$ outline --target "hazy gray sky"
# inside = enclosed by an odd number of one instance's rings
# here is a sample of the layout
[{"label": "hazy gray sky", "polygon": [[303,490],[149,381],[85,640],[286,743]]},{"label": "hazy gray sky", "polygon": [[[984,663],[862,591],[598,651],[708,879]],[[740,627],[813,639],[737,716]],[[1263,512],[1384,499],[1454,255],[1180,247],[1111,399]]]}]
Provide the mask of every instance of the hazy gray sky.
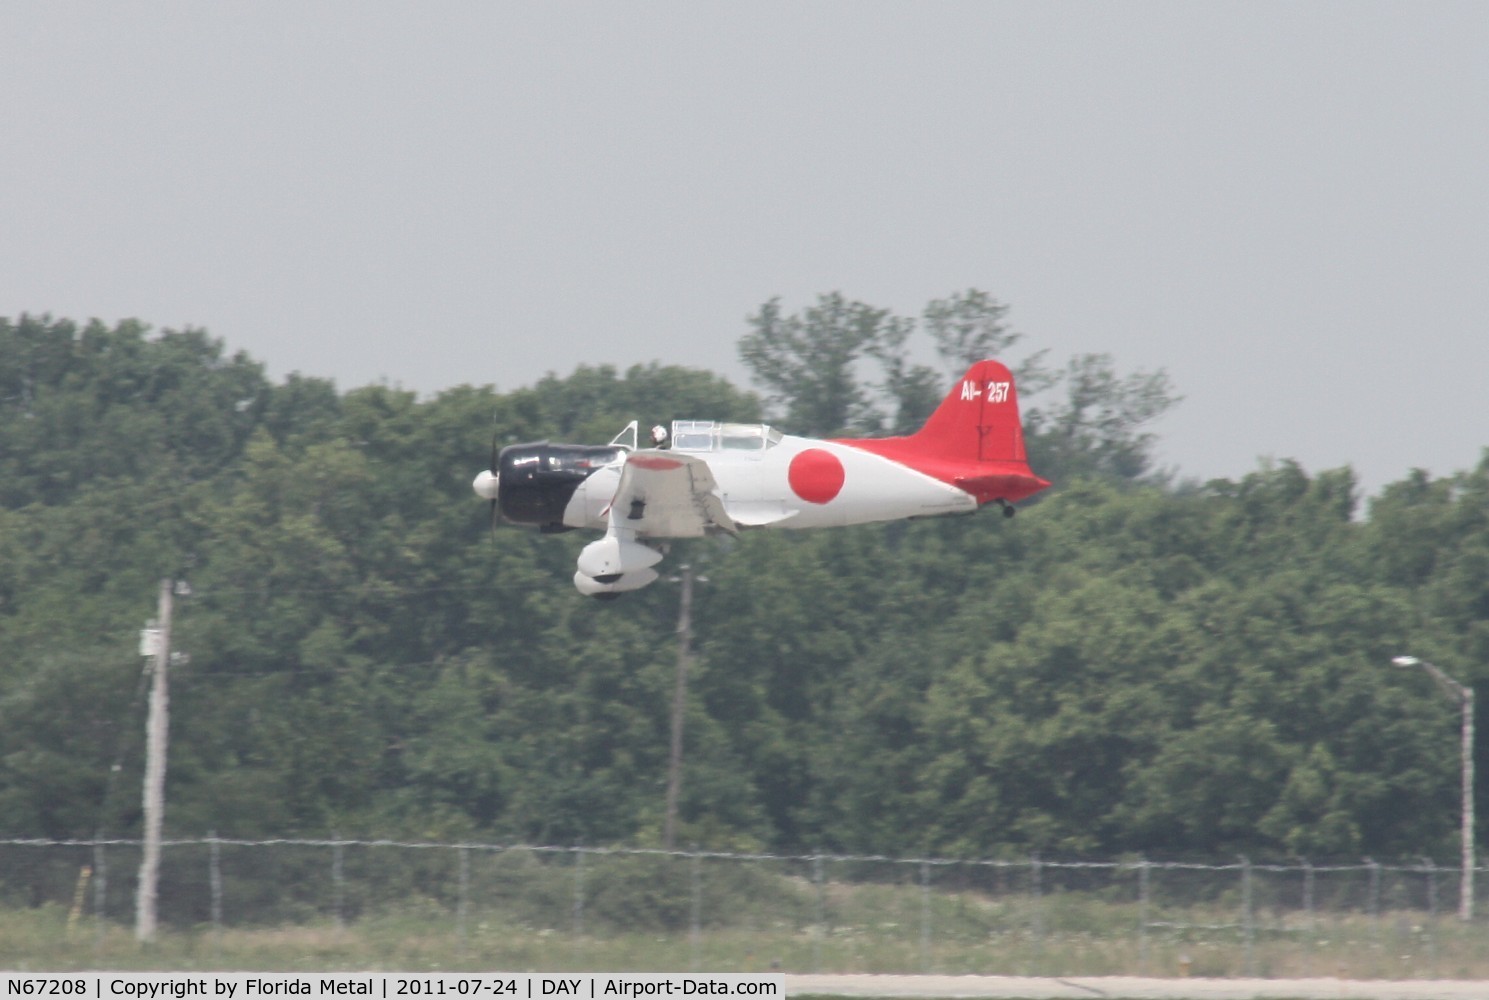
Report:
[{"label": "hazy gray sky", "polygon": [[1113,354],[1123,369],[1165,367],[1187,400],[1160,427],[1163,460],[1187,475],[1241,477],[1263,456],[1297,458],[1313,471],[1352,463],[1370,492],[1419,465],[1439,475],[1473,466],[1489,437],[1489,3],[858,3],[126,2],[10,1],[0,6],[0,314],[142,319],[158,327],[202,326],[266,363],[276,379],[293,370],[334,378],[343,389],[382,379],[427,393],[468,381],[511,389],[585,362],[691,364],[746,382],[734,348],[749,313],[777,294],[792,311],[833,290],[908,314],[958,289],[981,287],[1008,303],[1029,348]]}]

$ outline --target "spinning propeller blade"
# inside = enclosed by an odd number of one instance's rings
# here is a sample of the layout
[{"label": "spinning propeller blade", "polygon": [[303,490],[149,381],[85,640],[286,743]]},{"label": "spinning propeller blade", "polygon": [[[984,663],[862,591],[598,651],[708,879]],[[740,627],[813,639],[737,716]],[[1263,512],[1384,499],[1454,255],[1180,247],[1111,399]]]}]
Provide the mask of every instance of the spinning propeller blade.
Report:
[{"label": "spinning propeller blade", "polygon": [[[487,468],[495,475],[500,475],[497,471],[499,456],[499,449],[498,442],[499,432],[493,432],[490,461]],[[497,497],[493,496],[490,501],[489,515],[490,519],[490,532],[494,545],[495,539],[495,533],[499,518]]]}]

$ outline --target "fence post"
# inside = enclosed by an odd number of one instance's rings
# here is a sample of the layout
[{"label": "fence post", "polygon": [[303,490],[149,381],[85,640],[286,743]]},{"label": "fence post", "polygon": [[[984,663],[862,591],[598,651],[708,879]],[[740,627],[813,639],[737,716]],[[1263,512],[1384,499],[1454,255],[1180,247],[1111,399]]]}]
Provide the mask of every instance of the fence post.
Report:
[{"label": "fence post", "polygon": [[1255,977],[1253,898],[1252,867],[1248,857],[1242,855],[1240,859],[1242,875],[1242,895],[1245,973],[1249,977]]},{"label": "fence post", "polygon": [[1438,906],[1437,879],[1437,868],[1431,858],[1423,857],[1422,862],[1427,882],[1428,916],[1425,929],[1427,937],[1429,960],[1433,978],[1437,977],[1437,948],[1436,937]]},{"label": "fence post", "polygon": [[1303,899],[1305,915],[1305,931],[1310,962],[1315,960],[1319,938],[1315,910],[1315,874],[1313,866],[1307,858],[1302,858],[1301,863],[1304,874]]},{"label": "fence post", "polygon": [[1379,946],[1380,938],[1380,865],[1372,858],[1367,858],[1366,861],[1369,872],[1367,911],[1371,921],[1371,932],[1374,943]]},{"label": "fence post", "polygon": [[1038,853],[1030,857],[1030,891],[1033,908],[1031,922],[1033,939],[1032,946],[1033,959],[1031,965],[1030,974],[1038,975],[1042,968],[1042,946],[1044,934],[1044,927],[1042,913],[1042,865]]},{"label": "fence post", "polygon": [[1139,879],[1139,916],[1140,970],[1143,975],[1149,974],[1150,959],[1148,933],[1150,890],[1150,864],[1146,858],[1140,858],[1138,865]]},{"label": "fence post", "polygon": [[459,895],[457,909],[458,938],[460,955],[463,959],[467,952],[467,922],[469,899],[470,865],[469,856],[469,845],[461,844],[457,848],[459,862],[458,869],[458,879]]},{"label": "fence post", "polygon": [[931,974],[930,940],[931,934],[931,919],[929,873],[930,869],[929,861],[923,859],[920,864],[921,898],[922,907],[921,920],[921,945],[922,973]]},{"label": "fence post", "polygon": [[333,832],[332,858],[333,899],[337,930],[345,929],[345,915],[344,852],[344,844],[338,833]]},{"label": "fence post", "polygon": [[1315,911],[1315,873],[1310,861],[1306,858],[1301,860],[1304,873],[1304,883],[1303,896],[1306,924],[1309,933],[1313,934],[1316,928]]},{"label": "fence post", "polygon": [[106,852],[103,843],[95,841],[94,848],[94,907],[96,928],[95,941],[95,951],[101,948],[104,943],[107,895],[107,875]]},{"label": "fence post", "polygon": [[220,949],[222,930],[222,917],[223,890],[220,857],[220,842],[215,829],[209,832],[209,884],[211,917],[215,946]]},{"label": "fence post", "polygon": [[575,854],[574,877],[574,896],[572,910],[573,939],[576,961],[579,955],[580,941],[583,931],[584,889],[584,850],[581,845],[576,845],[574,849]]},{"label": "fence post", "polygon": [[700,963],[701,929],[701,860],[697,845],[693,844],[691,849],[690,868],[690,960],[692,972],[699,971]]},{"label": "fence post", "polygon": [[825,892],[823,866],[823,859],[819,851],[812,859],[813,865],[813,880],[816,887],[815,916],[815,931],[813,939],[812,973],[820,972],[822,956],[822,945],[825,932]]}]

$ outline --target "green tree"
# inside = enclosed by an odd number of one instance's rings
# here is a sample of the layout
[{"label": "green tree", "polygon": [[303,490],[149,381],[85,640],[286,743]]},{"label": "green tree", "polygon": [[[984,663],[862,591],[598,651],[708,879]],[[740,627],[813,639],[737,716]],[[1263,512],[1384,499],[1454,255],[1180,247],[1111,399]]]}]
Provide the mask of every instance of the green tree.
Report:
[{"label": "green tree", "polygon": [[885,343],[900,336],[904,326],[887,311],[850,300],[836,292],[819,296],[815,304],[794,315],[783,315],[779,298],[768,301],[748,321],[752,329],[739,340],[739,354],[774,406],[783,407],[782,419],[793,433],[814,436],[829,436],[847,431],[878,427],[881,419],[857,370],[860,363],[896,345]]},{"label": "green tree", "polygon": [[[688,711],[683,836],[712,846],[902,852],[1307,856],[1449,855],[1456,831],[1456,731],[1452,705],[1418,675],[1385,666],[1402,651],[1431,658],[1470,684],[1481,682],[1489,638],[1489,464],[1438,480],[1420,472],[1386,488],[1362,515],[1353,473],[1274,462],[1232,479],[1174,488],[1152,475],[1150,422],[1173,401],[1162,373],[1126,375],[1102,357],[1078,359],[1041,392],[1020,370],[1036,467],[1062,487],[1018,519],[979,517],[677,543],[669,560],[708,567],[695,601],[695,661]],[[661,828],[678,595],[665,580],[613,606],[586,601],[567,584],[583,539],[491,526],[469,483],[495,440],[607,440],[628,421],[697,416],[758,420],[760,401],[710,373],[661,366],[587,367],[509,392],[463,385],[428,399],[382,385],[348,390],[297,375],[276,384],[204,334],[26,318],[0,324],[0,809],[10,835],[80,836],[133,830],[143,716],[136,639],[162,576],[186,575],[194,592],[178,602],[175,644],[192,658],[177,671],[167,827],[173,833],[413,835],[654,844]],[[831,296],[794,318],[769,303],[760,322],[807,338],[780,356],[800,366],[815,323],[832,337],[871,330],[833,358],[842,381],[797,385],[804,403],[837,392],[827,429],[906,429],[935,395],[912,340],[924,325],[947,365],[1014,347],[1004,305],[974,290],[931,304],[917,323]],[[784,380],[772,390],[775,406],[793,406]]]},{"label": "green tree", "polygon": [[1025,417],[1031,463],[1056,479],[1082,475],[1101,475],[1123,480],[1136,480],[1152,472],[1152,449],[1156,436],[1143,428],[1180,402],[1164,370],[1118,375],[1112,356],[1104,354],[1085,354],[1071,359],[1051,380],[1061,399],[1029,408]]},{"label": "green tree", "polygon": [[[971,289],[928,303],[918,322],[834,293],[819,296],[816,303],[795,314],[784,314],[779,298],[768,301],[748,321],[752,329],[739,339],[738,352],[786,430],[802,435],[913,433],[944,398],[949,384],[975,360],[1004,355],[1023,339],[1007,325],[1009,307],[981,290]],[[1152,473],[1153,433],[1145,428],[1180,402],[1165,371],[1119,374],[1110,355],[1088,354],[1072,358],[1061,370],[1046,368],[1044,350],[1011,364],[1017,377],[1032,464],[1045,475],[1062,481],[1089,474],[1133,482]],[[947,369],[945,373],[915,362],[911,340],[918,328],[924,328]]]},{"label": "green tree", "polygon": [[253,428],[267,389],[261,366],[241,354],[224,359],[222,344],[199,330],[167,331],[151,340],[148,327],[128,319],[110,330],[96,321],[81,329],[70,322],[23,316],[15,324],[0,317],[0,504],[16,508],[32,502],[60,504],[90,484],[119,479],[137,480],[168,475],[179,484],[206,480],[236,459]]},{"label": "green tree", "polygon": [[975,288],[927,303],[923,313],[923,322],[948,370],[956,375],[978,361],[987,358],[1001,358],[1021,339],[1021,335],[1010,328],[1006,320],[1011,307],[1000,302],[987,293]]}]

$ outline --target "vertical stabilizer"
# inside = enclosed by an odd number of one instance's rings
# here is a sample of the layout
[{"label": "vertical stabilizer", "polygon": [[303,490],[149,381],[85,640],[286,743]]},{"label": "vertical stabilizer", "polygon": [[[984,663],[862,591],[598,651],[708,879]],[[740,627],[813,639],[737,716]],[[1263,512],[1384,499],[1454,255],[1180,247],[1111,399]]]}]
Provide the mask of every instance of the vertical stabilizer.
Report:
[{"label": "vertical stabilizer", "polygon": [[1028,464],[1014,378],[1007,367],[994,359],[975,362],[955,384],[918,433],[903,437],[843,440],[839,442],[880,455],[973,494],[979,504],[999,502],[1007,515],[1012,513],[1011,504],[1049,487],[1050,483],[1033,473]]},{"label": "vertical stabilizer", "polygon": [[1025,463],[1027,459],[1014,379],[1008,368],[996,360],[983,360],[975,363],[953,387],[921,429],[906,440],[927,456],[966,461]]}]

